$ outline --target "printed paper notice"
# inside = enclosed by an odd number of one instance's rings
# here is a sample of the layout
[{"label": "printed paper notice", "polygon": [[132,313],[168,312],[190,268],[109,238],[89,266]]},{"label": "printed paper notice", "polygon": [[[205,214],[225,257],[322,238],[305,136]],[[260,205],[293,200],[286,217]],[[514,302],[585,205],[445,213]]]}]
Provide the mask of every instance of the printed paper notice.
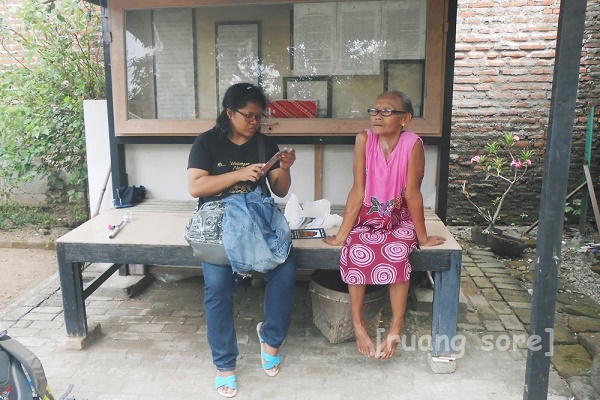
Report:
[{"label": "printed paper notice", "polygon": [[427,2],[420,0],[398,0],[383,2],[382,25],[382,40],[384,44],[383,55],[382,59],[397,60],[420,59],[425,59],[426,29]]},{"label": "printed paper notice", "polygon": [[260,67],[259,44],[259,23],[236,24],[218,23],[217,26],[216,51],[217,49],[216,57],[218,72],[218,100],[219,110],[221,110],[221,103],[226,90],[232,85],[241,82],[248,82],[258,85]]},{"label": "printed paper notice", "polygon": [[380,41],[381,31],[381,7],[379,2],[351,2],[339,4],[337,18],[338,52],[336,74],[343,75],[376,75],[380,74],[381,45]]},{"label": "printed paper notice", "polygon": [[323,3],[319,4],[294,4],[294,35],[293,39],[294,45],[294,62],[293,69],[295,75],[329,75],[333,74],[334,68],[334,61],[336,34],[335,23],[336,25],[336,3]]},{"label": "printed paper notice", "polygon": [[195,86],[189,83],[194,82],[194,71],[192,15],[189,11],[182,9],[173,9],[169,10],[155,10],[153,24],[155,45],[157,117],[163,119],[180,119],[196,117],[195,97]]}]

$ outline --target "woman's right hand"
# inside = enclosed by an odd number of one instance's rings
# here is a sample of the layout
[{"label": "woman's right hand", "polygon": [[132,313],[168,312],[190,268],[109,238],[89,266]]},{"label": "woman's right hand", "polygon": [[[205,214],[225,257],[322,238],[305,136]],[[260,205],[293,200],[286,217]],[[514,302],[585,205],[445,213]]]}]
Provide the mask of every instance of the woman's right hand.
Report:
[{"label": "woman's right hand", "polygon": [[333,246],[343,246],[345,243],[346,239],[342,239],[336,235],[332,235],[334,236],[328,236],[322,240],[326,243]]},{"label": "woman's right hand", "polygon": [[261,169],[264,163],[259,163],[255,164],[252,164],[242,169],[237,171],[239,175],[239,181],[241,182],[248,181],[252,182],[256,182],[260,179],[261,175]]}]

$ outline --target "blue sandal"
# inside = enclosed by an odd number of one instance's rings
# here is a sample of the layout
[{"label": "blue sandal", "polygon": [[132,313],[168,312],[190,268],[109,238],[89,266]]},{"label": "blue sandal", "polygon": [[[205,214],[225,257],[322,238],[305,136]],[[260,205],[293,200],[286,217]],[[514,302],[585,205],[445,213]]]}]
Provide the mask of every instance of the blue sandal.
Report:
[{"label": "blue sandal", "polygon": [[[219,394],[224,397],[229,398],[233,398],[237,393],[236,374],[225,377],[216,375],[216,389]],[[224,393],[218,390],[220,388],[224,386],[235,390],[231,393]]]},{"label": "blue sandal", "polygon": [[263,351],[263,346],[264,340],[261,336],[260,332],[262,324],[261,321],[257,326],[257,332],[260,343],[261,349],[261,363],[265,372],[268,376],[272,377],[276,376],[279,372],[279,368],[272,370],[276,367],[281,363],[279,353],[274,356],[270,355]]}]

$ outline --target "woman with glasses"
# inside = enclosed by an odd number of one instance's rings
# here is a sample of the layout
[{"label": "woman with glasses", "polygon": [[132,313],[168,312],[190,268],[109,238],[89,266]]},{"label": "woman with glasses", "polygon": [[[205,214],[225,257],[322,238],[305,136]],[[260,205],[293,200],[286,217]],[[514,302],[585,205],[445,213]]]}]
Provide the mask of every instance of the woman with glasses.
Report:
[{"label": "woman with glasses", "polygon": [[[219,200],[235,194],[247,194],[256,190],[262,176],[266,175],[271,191],[279,197],[284,197],[288,192],[291,183],[290,168],[295,160],[294,148],[279,154],[277,144],[260,132],[267,101],[261,89],[254,85],[246,83],[232,85],[225,93],[222,104],[223,109],[217,119],[215,127],[199,135],[193,143],[188,159],[188,184],[190,195],[199,198],[199,204],[209,201]],[[236,275],[230,266],[221,266],[202,262],[205,287],[205,311],[207,323],[207,334],[217,372],[216,383],[217,392],[224,397],[234,397],[237,392],[237,379],[234,371],[239,353],[234,325],[234,310],[233,301]],[[296,262],[292,248],[287,258],[283,263],[266,273],[265,319],[256,327],[260,343],[262,368],[270,377],[278,374],[280,361],[279,348],[288,333],[295,287]],[[276,156],[277,162],[263,171],[264,161]],[[264,157],[259,157],[260,147]]]},{"label": "woman with glasses", "polygon": [[[332,245],[343,245],[340,257],[341,278],[348,284],[354,332],[359,352],[365,356],[386,359],[394,355],[403,330],[411,267],[408,257],[411,251],[419,246],[429,246],[441,244],[445,239],[438,236],[428,236],[425,225],[423,200],[421,189],[425,160],[423,142],[417,134],[405,129],[411,120],[414,112],[411,100],[402,92],[388,91],[378,97],[373,108],[369,109],[371,128],[358,134],[355,141],[353,168],[354,181],[348,196],[343,221],[336,236],[324,238],[325,242]],[[388,285],[392,312],[390,327],[380,346],[376,348],[366,329],[362,309],[367,285]]]}]

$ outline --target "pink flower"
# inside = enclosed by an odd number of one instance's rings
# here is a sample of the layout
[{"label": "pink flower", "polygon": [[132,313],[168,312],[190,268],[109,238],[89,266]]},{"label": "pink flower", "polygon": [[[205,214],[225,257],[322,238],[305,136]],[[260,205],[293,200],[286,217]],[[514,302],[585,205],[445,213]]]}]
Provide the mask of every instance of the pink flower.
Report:
[{"label": "pink flower", "polygon": [[520,161],[516,160],[513,159],[510,165],[512,167],[516,167],[514,168],[518,169],[522,167],[522,163]]},{"label": "pink flower", "polygon": [[518,135],[514,135],[513,138],[515,142],[519,142],[520,141],[520,137]]},{"label": "pink flower", "polygon": [[480,160],[480,156],[475,156],[471,158],[470,163],[478,163]]},{"label": "pink flower", "polygon": [[532,164],[531,160],[527,159],[524,163],[528,166],[531,166]]}]

